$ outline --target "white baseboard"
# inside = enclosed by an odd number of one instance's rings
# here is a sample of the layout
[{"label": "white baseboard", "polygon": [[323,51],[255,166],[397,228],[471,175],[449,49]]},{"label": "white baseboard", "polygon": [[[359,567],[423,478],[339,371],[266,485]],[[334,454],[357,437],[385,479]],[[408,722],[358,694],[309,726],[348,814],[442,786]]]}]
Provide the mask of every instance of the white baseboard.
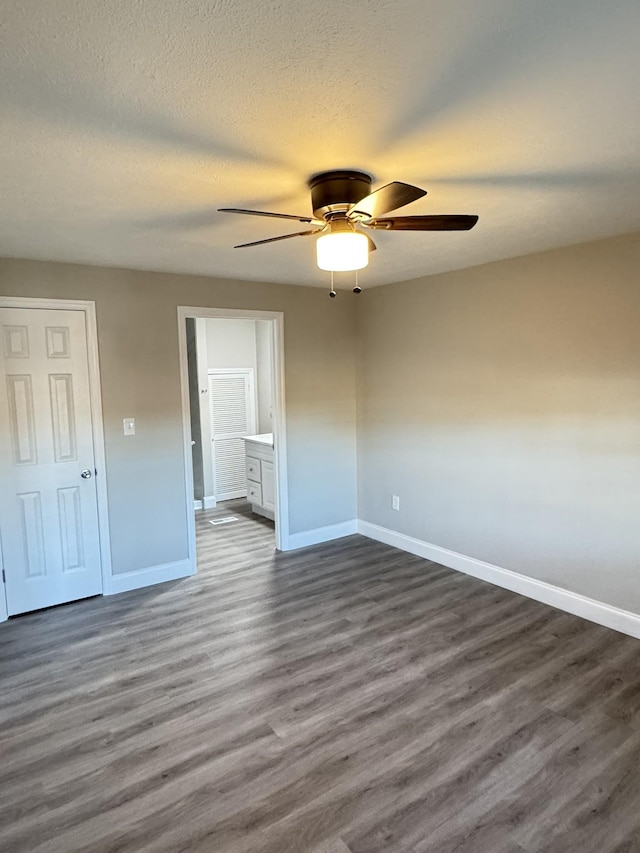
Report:
[{"label": "white baseboard", "polygon": [[200,500],[194,500],[194,511],[206,510],[216,508],[217,504],[216,496],[206,496]]},{"label": "white baseboard", "polygon": [[356,530],[363,535],[447,567],[459,571],[604,626],[640,639],[640,614],[633,613],[507,569],[458,553],[359,519]]},{"label": "white baseboard", "polygon": [[353,519],[348,521],[297,533],[290,534],[287,542],[282,549],[284,551],[290,551],[341,538],[355,534],[357,531],[357,521]]},{"label": "white baseboard", "polygon": [[104,591],[104,595],[113,595],[149,586],[168,581],[184,578],[195,574],[195,568],[188,559],[150,567],[136,571],[112,575],[109,582],[109,588]]}]

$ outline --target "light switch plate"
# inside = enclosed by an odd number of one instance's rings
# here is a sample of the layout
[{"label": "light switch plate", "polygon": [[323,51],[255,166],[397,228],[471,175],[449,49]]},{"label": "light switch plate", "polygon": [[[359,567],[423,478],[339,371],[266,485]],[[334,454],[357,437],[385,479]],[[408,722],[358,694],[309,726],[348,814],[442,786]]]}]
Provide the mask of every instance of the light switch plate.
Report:
[{"label": "light switch plate", "polygon": [[130,436],[135,435],[135,418],[128,417],[123,419],[123,431],[125,436]]}]

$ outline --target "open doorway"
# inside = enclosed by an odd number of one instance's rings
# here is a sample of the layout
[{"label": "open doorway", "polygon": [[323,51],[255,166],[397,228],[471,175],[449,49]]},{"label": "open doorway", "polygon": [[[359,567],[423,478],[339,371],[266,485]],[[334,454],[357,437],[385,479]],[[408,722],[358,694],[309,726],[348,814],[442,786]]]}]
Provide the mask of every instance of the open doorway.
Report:
[{"label": "open doorway", "polygon": [[212,547],[219,541],[223,547],[228,540],[236,545],[254,530],[268,546],[287,551],[288,527],[285,438],[282,326],[283,322],[281,313],[189,308],[179,307],[179,323],[187,495],[192,562],[195,566],[195,541],[197,528],[199,546]]}]

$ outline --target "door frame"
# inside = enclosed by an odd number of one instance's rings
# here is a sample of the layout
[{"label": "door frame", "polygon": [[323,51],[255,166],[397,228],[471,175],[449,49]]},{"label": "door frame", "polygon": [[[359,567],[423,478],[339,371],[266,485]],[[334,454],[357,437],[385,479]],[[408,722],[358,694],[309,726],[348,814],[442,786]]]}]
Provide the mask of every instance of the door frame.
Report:
[{"label": "door frame", "polygon": [[[14,297],[0,296],[0,308],[10,308],[83,311],[85,318],[87,341],[88,369],[95,467],[98,473],[95,478],[97,503],[99,546],[102,582],[102,594],[108,594],[111,590],[111,556],[107,489],[106,478],[106,461],[104,437],[96,312],[95,301],[30,297]],[[6,591],[3,583],[3,592],[0,596],[0,622],[7,619]],[[2,550],[0,546],[0,568],[2,568]]]},{"label": "door frame", "polygon": [[274,420],[274,445],[276,492],[275,544],[276,550],[289,550],[289,528],[286,423],[285,410],[284,329],[284,312],[253,310],[177,306],[178,320],[179,354],[184,450],[186,507],[188,516],[189,558],[195,573],[196,569],[196,542],[191,435],[186,323],[186,319],[237,319],[266,320],[272,323],[273,338]]}]

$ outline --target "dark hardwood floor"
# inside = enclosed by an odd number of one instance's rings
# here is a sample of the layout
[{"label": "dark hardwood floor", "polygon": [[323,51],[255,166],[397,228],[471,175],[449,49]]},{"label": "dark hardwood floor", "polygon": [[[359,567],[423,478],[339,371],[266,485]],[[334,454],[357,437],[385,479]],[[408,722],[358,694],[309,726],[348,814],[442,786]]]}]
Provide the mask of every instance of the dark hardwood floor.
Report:
[{"label": "dark hardwood floor", "polygon": [[[0,628],[0,851],[37,853],[284,853],[428,853],[629,853],[640,850],[640,642],[358,536],[295,553],[275,555],[272,524],[249,514],[241,502],[198,516],[199,570],[197,577],[110,598],[98,598],[14,619]],[[207,520],[233,510],[239,521],[214,528]]]}]

